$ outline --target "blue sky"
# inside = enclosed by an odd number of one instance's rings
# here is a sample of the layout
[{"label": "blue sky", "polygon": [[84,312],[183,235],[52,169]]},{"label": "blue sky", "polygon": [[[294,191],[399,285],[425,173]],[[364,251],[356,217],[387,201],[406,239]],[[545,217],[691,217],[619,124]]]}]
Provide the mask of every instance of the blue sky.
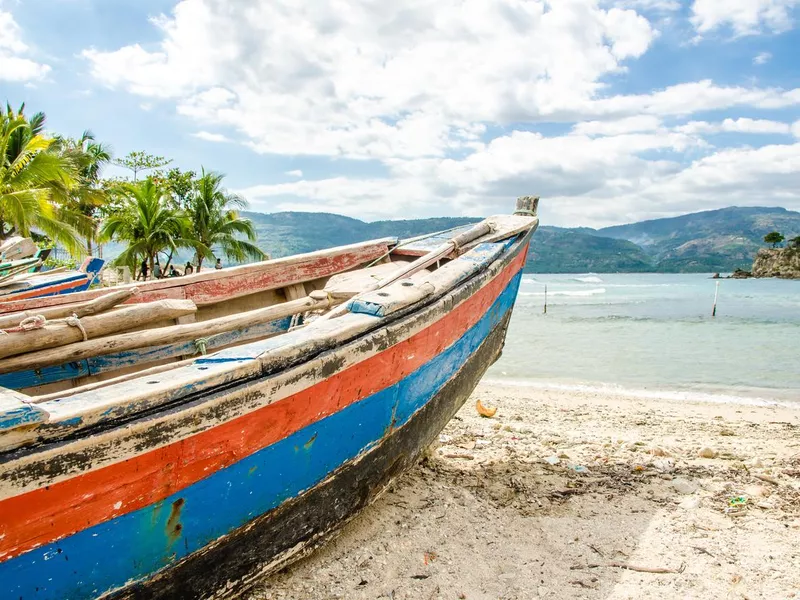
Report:
[{"label": "blue sky", "polygon": [[197,169],[201,166],[227,173],[227,185],[249,198],[253,210],[323,210],[366,219],[507,213],[516,195],[541,194],[544,221],[562,226],[600,226],[733,205],[778,205],[800,210],[800,31],[797,27],[800,0],[557,0],[423,0],[405,1],[348,0],[324,5],[310,0],[266,0],[238,3],[215,0],[0,0],[0,98],[46,112],[51,130],[73,136],[88,128],[121,155],[137,149],[171,157],[179,167]]}]

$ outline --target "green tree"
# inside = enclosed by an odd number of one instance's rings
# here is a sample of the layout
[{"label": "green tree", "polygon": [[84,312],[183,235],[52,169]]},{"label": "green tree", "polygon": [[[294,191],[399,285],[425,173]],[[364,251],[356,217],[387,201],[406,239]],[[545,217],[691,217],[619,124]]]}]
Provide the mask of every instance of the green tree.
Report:
[{"label": "green tree", "polygon": [[764,238],[764,242],[772,244],[773,249],[777,244],[783,242],[785,238],[782,234],[776,231],[768,233]]},{"label": "green tree", "polygon": [[161,156],[151,155],[142,151],[133,151],[124,157],[114,161],[114,164],[129,170],[133,172],[133,180],[137,182],[137,177],[140,172],[154,169],[158,169],[171,163],[171,159],[167,159]]},{"label": "green tree", "polygon": [[76,185],[69,191],[65,207],[69,211],[73,226],[84,236],[88,253],[92,254],[92,243],[97,239],[98,218],[101,208],[108,202],[109,194],[100,177],[103,167],[112,160],[112,152],[109,146],[97,142],[92,131],[86,130],[79,139],[61,138],[56,139],[62,153],[71,160],[77,169]]},{"label": "green tree", "polygon": [[796,248],[800,248],[800,236],[797,236],[789,240],[789,245],[790,243],[792,247]]},{"label": "green tree", "polygon": [[0,113],[0,240],[16,234],[28,236],[36,229],[58,242],[73,254],[79,254],[83,249],[79,234],[70,223],[69,214],[62,204],[76,183],[76,165],[72,159],[56,151],[55,141],[44,136],[43,131],[45,116],[40,112],[28,120],[24,114],[24,105],[16,112],[8,104],[5,113]]},{"label": "green tree", "polygon": [[248,220],[240,217],[237,209],[246,207],[247,203],[245,199],[229,192],[221,186],[224,175],[213,172],[206,172],[203,168],[201,176],[196,183],[196,190],[189,198],[185,208],[191,222],[192,231],[191,236],[196,242],[195,251],[199,271],[205,258],[213,259],[217,257],[215,250],[225,255],[228,260],[241,262],[247,259],[263,260],[267,255],[253,243],[258,239],[252,223]]},{"label": "green tree", "polygon": [[[142,259],[147,260],[151,274],[159,252],[172,254],[177,248],[198,248],[197,241],[191,238],[191,224],[186,214],[173,206],[172,200],[150,177],[140,182],[120,185],[119,192],[121,196],[118,210],[106,217],[100,230],[99,237],[101,241],[115,240],[127,244],[127,248],[114,260],[116,264],[128,265],[134,271]],[[207,248],[201,248],[201,252],[206,252]]]}]

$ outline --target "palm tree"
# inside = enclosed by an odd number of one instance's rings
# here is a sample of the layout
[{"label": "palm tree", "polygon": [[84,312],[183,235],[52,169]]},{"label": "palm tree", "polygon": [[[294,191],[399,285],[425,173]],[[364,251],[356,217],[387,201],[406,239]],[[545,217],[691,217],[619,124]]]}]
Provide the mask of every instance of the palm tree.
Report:
[{"label": "palm tree", "polygon": [[221,186],[224,175],[213,172],[207,172],[203,169],[197,183],[195,193],[191,195],[186,203],[186,210],[191,222],[192,231],[191,236],[196,242],[195,249],[199,272],[204,258],[215,259],[216,255],[213,249],[224,254],[228,260],[241,262],[249,258],[262,261],[266,255],[253,243],[258,239],[255,230],[250,220],[239,217],[237,209],[246,207],[247,203],[245,199],[226,190]]},{"label": "palm tree", "polygon": [[100,175],[102,168],[112,160],[112,152],[109,146],[96,142],[94,134],[87,129],[79,139],[65,138],[55,138],[61,153],[72,161],[77,167],[76,185],[70,190],[63,215],[64,220],[73,225],[85,239],[88,254],[92,254],[92,243],[97,239],[97,225],[96,212],[108,201],[108,190],[102,186]]},{"label": "palm tree", "polygon": [[[191,239],[191,225],[185,213],[174,207],[170,199],[150,178],[137,183],[130,183],[121,187],[122,199],[120,210],[112,214],[105,219],[99,233],[99,240],[104,241],[114,240],[126,243],[127,247],[115,260],[116,264],[128,265],[133,271],[141,259],[147,260],[151,274],[157,257],[160,252],[173,252],[179,247],[198,248],[197,240]],[[201,252],[207,252],[207,248],[201,247]]]},{"label": "palm tree", "polygon": [[16,234],[28,236],[34,228],[62,244],[73,254],[79,254],[83,247],[78,233],[61,213],[59,204],[75,183],[75,166],[72,160],[53,151],[54,140],[46,138],[42,133],[45,115],[39,113],[29,120],[24,116],[24,105],[16,112],[8,104],[5,113],[0,113],[0,240]]}]

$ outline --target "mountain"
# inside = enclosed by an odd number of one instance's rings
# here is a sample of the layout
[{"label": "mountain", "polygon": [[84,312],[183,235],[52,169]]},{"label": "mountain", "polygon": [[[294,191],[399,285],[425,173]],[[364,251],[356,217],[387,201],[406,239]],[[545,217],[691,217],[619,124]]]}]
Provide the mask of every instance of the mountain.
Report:
[{"label": "mountain", "polygon": [[540,273],[567,273],[648,272],[653,270],[652,259],[638,245],[626,240],[599,236],[580,230],[545,226],[541,226],[534,235],[525,272]]},{"label": "mountain", "polygon": [[278,257],[373,239],[388,237],[408,238],[477,222],[482,219],[468,217],[452,218],[446,217],[438,218],[407,220],[366,222],[330,213],[286,212],[268,214],[251,212],[241,212],[242,216],[252,220],[258,235],[258,246],[272,257]]},{"label": "mountain", "polygon": [[634,242],[652,259],[653,270],[661,272],[728,272],[740,268],[748,270],[758,250],[764,246],[763,237],[771,231],[780,231],[789,239],[800,234],[800,213],[776,207],[730,207],[720,209],[605,228],[596,231],[596,235]]}]

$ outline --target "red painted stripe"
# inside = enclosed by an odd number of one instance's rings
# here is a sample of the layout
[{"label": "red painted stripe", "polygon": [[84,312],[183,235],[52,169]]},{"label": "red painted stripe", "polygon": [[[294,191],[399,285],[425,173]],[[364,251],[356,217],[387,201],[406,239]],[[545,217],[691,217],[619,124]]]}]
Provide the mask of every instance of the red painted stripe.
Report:
[{"label": "red painted stripe", "polygon": [[[388,250],[387,244],[375,244],[353,249],[340,255],[320,257],[289,265],[249,265],[238,272],[232,268],[228,277],[217,277],[206,279],[208,270],[185,278],[151,281],[136,284],[140,292],[125,303],[129,304],[166,299],[192,299],[199,305],[223,301],[267,289],[275,289],[300,281],[319,278],[350,269],[383,256]],[[13,300],[0,300],[0,314],[30,310],[90,300],[107,293],[108,289],[99,289],[65,295],[23,299],[15,295]]]},{"label": "red painted stripe", "polygon": [[86,284],[86,278],[82,278],[59,284],[56,284],[26,291],[22,291],[14,294],[3,297],[0,297],[0,301],[5,302],[14,302],[30,298],[42,294],[52,294]]},{"label": "red painted stripe", "polygon": [[523,266],[527,252],[523,250],[503,272],[446,316],[408,339],[294,395],[175,443],[87,473],[0,502],[0,560],[6,560],[38,546],[46,544],[110,519],[154,503],[253,453],[290,435],[294,432],[396,383],[426,363],[456,341],[481,318],[509,282]]}]

